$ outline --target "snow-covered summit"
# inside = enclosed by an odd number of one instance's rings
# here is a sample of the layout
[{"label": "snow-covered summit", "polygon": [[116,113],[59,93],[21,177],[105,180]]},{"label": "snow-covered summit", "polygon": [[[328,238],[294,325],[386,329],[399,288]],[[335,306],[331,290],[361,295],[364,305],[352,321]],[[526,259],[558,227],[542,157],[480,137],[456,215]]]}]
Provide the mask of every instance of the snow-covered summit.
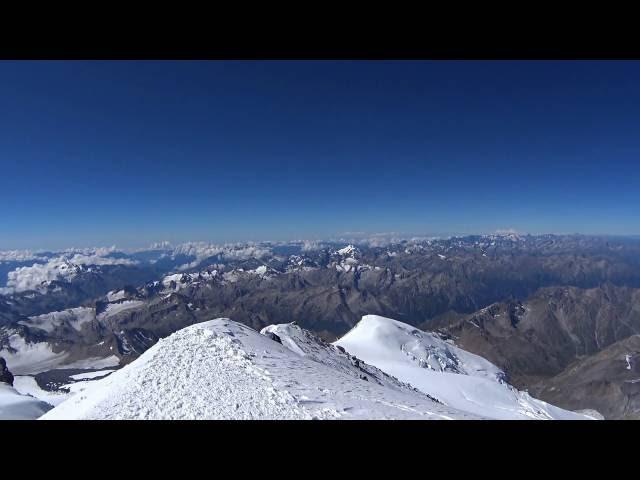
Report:
[{"label": "snow-covered summit", "polygon": [[307,257],[302,255],[291,255],[288,260],[286,268],[286,272],[303,271],[307,271],[318,268],[318,264]]},{"label": "snow-covered summit", "polygon": [[375,381],[362,379],[317,357],[302,355],[275,340],[248,327],[227,319],[216,319],[185,328],[158,342],[135,361],[105,378],[94,382],[82,392],[65,401],[41,418],[49,419],[337,419],[375,418],[380,419],[445,419],[478,417],[437,403],[422,393],[406,388],[390,388]]},{"label": "snow-covered summit", "polygon": [[299,355],[334,368],[358,379],[373,382],[386,387],[398,390],[408,390],[415,391],[415,388],[392,377],[374,366],[367,364],[348,352],[342,347],[327,343],[309,331],[302,328],[295,323],[270,325],[261,330],[261,334],[269,336]]},{"label": "snow-covered summit", "polygon": [[280,274],[281,272],[267,265],[262,265],[252,270],[250,270],[247,272],[266,279],[271,278]]},{"label": "snow-covered summit", "polygon": [[360,353],[367,357],[374,353],[381,355],[386,359],[395,359],[398,352],[412,362],[421,367],[433,371],[485,377],[500,383],[504,382],[505,374],[498,367],[485,359],[455,346],[452,340],[446,339],[436,333],[422,331],[410,325],[391,319],[375,315],[365,315],[354,328],[339,340],[336,344],[348,349],[355,354]]},{"label": "snow-covered summit", "polygon": [[187,273],[176,273],[165,276],[161,282],[164,291],[178,291],[191,285],[195,285],[201,282],[207,282],[218,277],[220,273],[215,269],[211,270],[204,270],[199,272]]},{"label": "snow-covered summit", "polygon": [[367,315],[347,334],[334,343],[366,362],[442,401],[449,406],[474,414],[495,419],[586,419],[582,415],[561,409],[542,401],[532,398],[528,393],[519,391],[505,382],[505,375],[499,368],[483,358],[465,351],[437,335],[421,331],[405,323],[375,315]]},{"label": "snow-covered summit", "polygon": [[357,248],[354,245],[350,244],[343,248],[338,250],[337,251],[336,253],[341,256],[355,256],[356,253],[359,253]]},{"label": "snow-covered summit", "polygon": [[359,259],[361,255],[360,249],[351,244],[343,248],[335,251],[331,255],[333,260],[331,264],[339,271],[350,272],[359,270]]},{"label": "snow-covered summit", "polygon": [[[357,327],[332,346],[294,324],[276,325],[265,328],[261,334],[247,326],[222,318],[189,326],[161,340],[133,362],[103,379],[97,380],[43,416],[42,419],[458,419],[483,418],[587,418],[537,401],[500,382],[497,368],[480,358],[467,353],[430,334],[418,338],[408,325],[379,317],[366,317]],[[444,355],[451,364],[430,363],[429,354],[434,358]],[[356,350],[371,358],[371,364],[365,363]],[[427,362],[420,366],[419,358],[425,358]],[[432,376],[423,377],[424,372],[430,372]],[[425,341],[411,344],[412,339]]]}]

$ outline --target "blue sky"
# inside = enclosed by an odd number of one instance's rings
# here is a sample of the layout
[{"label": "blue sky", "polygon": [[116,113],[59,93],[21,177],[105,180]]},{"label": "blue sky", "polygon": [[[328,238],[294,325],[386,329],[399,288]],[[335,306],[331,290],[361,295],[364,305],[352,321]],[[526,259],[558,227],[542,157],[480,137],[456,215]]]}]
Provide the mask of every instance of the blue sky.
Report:
[{"label": "blue sky", "polygon": [[0,62],[0,249],[105,245],[142,246],[156,240],[206,240],[214,242],[332,237],[345,232],[482,233],[510,227],[523,232],[640,234],[640,62],[513,61],[406,62],[392,61],[186,62]]}]

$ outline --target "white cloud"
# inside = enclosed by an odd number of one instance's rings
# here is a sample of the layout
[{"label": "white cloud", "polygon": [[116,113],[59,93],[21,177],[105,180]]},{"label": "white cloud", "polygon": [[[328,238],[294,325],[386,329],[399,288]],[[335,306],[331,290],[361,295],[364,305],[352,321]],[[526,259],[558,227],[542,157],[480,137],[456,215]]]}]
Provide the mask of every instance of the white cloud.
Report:
[{"label": "white cloud", "polygon": [[322,242],[316,241],[307,240],[303,240],[302,243],[301,250],[304,251],[314,251],[321,250],[323,247]]},{"label": "white cloud", "polygon": [[512,228],[507,228],[505,229],[497,229],[495,232],[495,234],[500,235],[518,235],[519,233],[518,231]]},{"label": "white cloud", "polygon": [[49,251],[39,250],[35,251],[29,250],[14,250],[0,251],[0,262],[17,262],[36,260],[45,261],[57,257],[63,257],[67,258],[77,254],[87,256],[96,256],[103,257],[115,252],[120,251],[114,246],[109,247],[76,248],[72,248],[56,251]]},{"label": "white cloud", "polygon": [[61,268],[63,265],[56,259],[44,264],[35,264],[29,267],[19,267],[7,274],[7,287],[0,289],[0,293],[7,294],[21,291],[38,289],[42,282],[65,278],[68,278],[74,274],[72,269],[65,268]]},{"label": "white cloud", "polygon": [[66,254],[51,258],[39,257],[38,259],[46,259],[46,263],[35,263],[31,266],[19,267],[7,274],[7,282],[6,287],[0,289],[0,294],[9,294],[29,290],[37,290],[45,282],[56,280],[69,280],[77,274],[78,266],[101,265],[132,265],[138,262],[129,259],[113,258],[104,256],[116,250],[112,248],[87,249],[79,250],[75,249],[67,250]]},{"label": "white cloud", "polygon": [[207,258],[214,256],[219,255],[224,259],[242,260],[252,258],[263,258],[272,254],[271,248],[257,245],[252,243],[216,245],[203,242],[189,242],[177,246],[173,252],[173,256],[181,254],[195,257],[195,260],[187,264],[182,265],[177,269],[182,270],[195,267],[201,262]]},{"label": "white cloud", "polygon": [[102,256],[98,254],[90,255],[77,254],[72,257],[68,260],[75,265],[134,265],[139,263],[137,261],[125,258],[115,258]]},{"label": "white cloud", "polygon": [[28,250],[12,250],[8,251],[0,251],[0,262],[19,261],[26,261],[42,259],[48,257],[42,252],[35,252]]},{"label": "white cloud", "polygon": [[[148,247],[152,250],[165,250],[173,248],[172,243],[168,241],[162,241],[160,242],[155,242],[153,243]],[[143,250],[147,250],[146,248],[144,249],[140,249]]]}]

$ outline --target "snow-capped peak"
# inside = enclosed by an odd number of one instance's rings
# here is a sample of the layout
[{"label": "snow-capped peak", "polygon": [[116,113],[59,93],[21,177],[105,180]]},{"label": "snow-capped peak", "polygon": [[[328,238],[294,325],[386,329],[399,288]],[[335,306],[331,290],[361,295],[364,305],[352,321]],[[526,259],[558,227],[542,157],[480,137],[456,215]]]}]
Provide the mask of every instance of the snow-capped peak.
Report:
[{"label": "snow-capped peak", "polygon": [[219,271],[214,269],[215,270],[204,270],[199,272],[189,273],[177,273],[165,276],[161,283],[165,290],[171,290],[176,291],[198,282],[206,282],[218,277]]},{"label": "snow-capped peak", "polygon": [[342,256],[354,256],[358,251],[358,250],[354,245],[350,244],[345,247],[341,249],[337,250],[337,252],[336,253]]},{"label": "snow-capped peak", "polygon": [[348,272],[357,271],[358,267],[360,252],[354,245],[351,244],[332,253],[334,261],[332,263],[338,271]]},{"label": "snow-capped peak", "polygon": [[279,274],[280,272],[271,267],[267,265],[262,265],[252,270],[249,270],[248,273],[251,273],[259,276],[263,278],[270,278]]},{"label": "snow-capped peak", "polygon": [[261,330],[261,334],[266,335],[280,343],[295,353],[343,372],[358,379],[369,381],[395,389],[416,391],[413,387],[405,383],[401,382],[375,367],[367,364],[348,352],[344,348],[327,343],[309,331],[302,328],[295,323],[270,325]]},{"label": "snow-capped peak", "polygon": [[351,331],[334,343],[362,360],[443,401],[448,405],[474,414],[497,419],[576,419],[585,417],[575,413],[563,410],[531,397],[525,392],[521,392],[506,383],[504,372],[487,360],[457,347],[452,342],[445,340],[438,335],[421,331],[405,323],[375,315],[366,315]]},{"label": "snow-capped peak", "polygon": [[288,260],[286,271],[290,272],[293,271],[306,271],[314,269],[318,267],[316,263],[307,257],[299,255],[291,255]]},{"label": "snow-capped peak", "polygon": [[222,318],[189,326],[161,340],[128,365],[104,378],[93,381],[79,394],[75,394],[44,415],[43,419],[451,419],[486,418],[560,418],[583,419],[588,417],[559,409],[534,399],[501,382],[496,374],[499,369],[483,359],[457,348],[438,336],[419,331],[401,322],[368,315],[350,332],[332,346],[295,324],[274,325],[266,328],[260,333],[244,325]]},{"label": "snow-capped peak", "polygon": [[356,377],[352,373],[293,351],[278,342],[248,327],[225,318],[221,318],[187,327],[160,341],[133,362],[103,379],[94,381],[80,395],[76,394],[46,414],[41,419],[305,419],[410,418],[433,419],[470,418],[476,417],[445,406],[420,393],[407,388],[393,389],[375,382]]},{"label": "snow-capped peak", "polygon": [[265,265],[261,265],[263,266],[257,267],[254,271],[255,273],[259,275],[263,275],[267,273],[268,269],[269,268]]}]

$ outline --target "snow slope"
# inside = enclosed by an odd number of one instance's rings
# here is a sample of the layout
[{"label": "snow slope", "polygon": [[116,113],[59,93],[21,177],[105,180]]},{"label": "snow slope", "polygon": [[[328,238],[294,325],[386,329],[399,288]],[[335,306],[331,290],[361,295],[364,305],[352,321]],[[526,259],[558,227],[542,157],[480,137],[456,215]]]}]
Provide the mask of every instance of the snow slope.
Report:
[{"label": "snow slope", "polygon": [[30,376],[14,376],[14,387],[21,395],[29,395],[54,407],[68,398],[70,394],[63,391],[48,391],[41,388],[37,383],[34,377]]},{"label": "snow slope", "polygon": [[6,361],[8,368],[16,375],[32,375],[58,368],[67,368],[100,369],[118,366],[121,360],[115,355],[104,357],[93,357],[70,361],[68,352],[54,352],[51,345],[46,342],[28,342],[15,331],[8,331],[8,345],[0,350],[0,354]]},{"label": "snow slope", "polygon": [[[315,357],[308,354],[303,355],[250,328],[227,319],[216,319],[185,328],[160,341],[133,362],[103,379],[88,383],[87,387],[45,414],[42,419],[352,419],[444,419],[477,417],[435,402],[425,395],[396,381],[386,380],[386,384],[375,381],[375,375],[383,375],[368,365],[364,369],[373,373],[371,380],[359,378],[351,369],[361,370],[356,366],[348,367],[345,354],[337,348],[317,347],[323,352]],[[310,349],[311,342],[300,350]]]},{"label": "snow slope", "polygon": [[69,398],[44,415],[42,419],[473,419],[586,419],[592,417],[559,409],[515,389],[504,382],[504,372],[484,359],[458,348],[450,341],[394,320],[376,316],[365,316],[359,324],[339,341],[329,344],[294,323],[266,327],[261,333],[228,319],[217,319],[187,327],[158,342],[132,363],[102,379],[74,384]]},{"label": "snow slope", "polygon": [[331,367],[357,379],[373,382],[395,390],[418,391],[411,385],[404,383],[373,366],[369,365],[347,352],[344,348],[327,343],[309,331],[302,328],[295,323],[271,325],[260,331],[264,335],[275,334],[283,345],[299,355]]},{"label": "snow slope", "polygon": [[42,415],[51,408],[51,406],[30,396],[22,395],[13,387],[6,383],[0,382],[0,420],[12,420],[35,419]]},{"label": "snow slope", "polygon": [[138,300],[126,300],[115,303],[111,303],[107,304],[104,311],[97,315],[97,320],[103,320],[110,316],[112,316],[127,310],[133,309],[145,306],[145,302]]},{"label": "snow slope", "polygon": [[86,307],[78,307],[60,311],[56,311],[41,315],[28,317],[28,321],[20,321],[20,323],[33,328],[38,328],[50,333],[57,327],[61,327],[68,325],[76,330],[80,330],[82,325],[95,319],[95,309]]},{"label": "snow slope", "polygon": [[47,342],[28,342],[22,337],[16,333],[13,333],[8,336],[8,348],[0,349],[0,356],[4,357],[8,367],[15,375],[34,374],[49,370],[64,362],[69,355],[65,352],[61,352],[55,353]]},{"label": "snow slope", "polygon": [[494,419],[586,419],[583,415],[561,409],[531,397],[528,393],[519,391],[504,381],[505,375],[500,369],[483,358],[465,351],[436,335],[419,330],[405,323],[374,315],[367,315],[347,334],[334,343],[364,361],[434,397],[451,407]]}]

